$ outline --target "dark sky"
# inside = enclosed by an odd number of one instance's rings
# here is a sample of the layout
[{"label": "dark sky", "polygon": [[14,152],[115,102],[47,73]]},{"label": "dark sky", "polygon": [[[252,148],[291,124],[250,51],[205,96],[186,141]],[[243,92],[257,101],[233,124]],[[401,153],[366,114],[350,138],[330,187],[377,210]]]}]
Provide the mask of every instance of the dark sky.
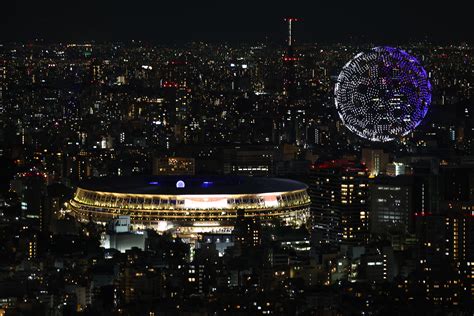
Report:
[{"label": "dark sky", "polygon": [[304,19],[296,31],[299,41],[338,41],[353,38],[361,38],[372,41],[402,41],[427,38],[437,41],[472,41],[474,38],[472,21],[473,13],[467,6],[468,0],[431,1],[423,0],[353,0],[290,0],[286,1],[250,0],[235,1],[187,0],[114,0],[2,0],[0,20],[0,40],[27,40],[38,38],[52,41],[65,40],[122,40],[139,39],[160,42],[202,40],[211,41],[253,41],[268,38],[277,42],[283,39],[285,28],[282,18],[291,15],[300,17]]}]

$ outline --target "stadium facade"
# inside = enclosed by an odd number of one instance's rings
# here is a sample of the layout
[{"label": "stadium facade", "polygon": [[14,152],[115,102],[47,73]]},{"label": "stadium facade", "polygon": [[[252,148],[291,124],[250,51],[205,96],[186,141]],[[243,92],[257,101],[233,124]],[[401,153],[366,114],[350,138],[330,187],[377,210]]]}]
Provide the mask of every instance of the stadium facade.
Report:
[{"label": "stadium facade", "polygon": [[174,229],[182,233],[213,232],[231,232],[238,210],[244,210],[245,217],[258,217],[262,223],[270,223],[277,221],[286,225],[298,226],[306,223],[309,217],[310,200],[306,185],[300,182],[287,179],[234,176],[206,177],[187,176],[183,177],[169,176],[132,176],[130,177],[115,177],[91,179],[80,184],[69,204],[69,209],[75,217],[82,221],[92,221],[104,224],[120,216],[130,216],[132,226],[136,229],[152,228],[160,231]]}]

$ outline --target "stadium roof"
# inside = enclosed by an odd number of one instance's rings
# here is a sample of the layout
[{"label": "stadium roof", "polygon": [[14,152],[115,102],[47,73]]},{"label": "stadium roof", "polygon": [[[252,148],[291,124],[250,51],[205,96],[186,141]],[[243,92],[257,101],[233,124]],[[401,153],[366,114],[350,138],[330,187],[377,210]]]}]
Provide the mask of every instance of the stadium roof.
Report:
[{"label": "stadium roof", "polygon": [[125,176],[117,177],[92,178],[81,183],[79,187],[86,190],[116,193],[170,195],[215,194],[253,194],[302,190],[307,189],[307,185],[297,181],[288,179],[256,177],[234,176]]}]

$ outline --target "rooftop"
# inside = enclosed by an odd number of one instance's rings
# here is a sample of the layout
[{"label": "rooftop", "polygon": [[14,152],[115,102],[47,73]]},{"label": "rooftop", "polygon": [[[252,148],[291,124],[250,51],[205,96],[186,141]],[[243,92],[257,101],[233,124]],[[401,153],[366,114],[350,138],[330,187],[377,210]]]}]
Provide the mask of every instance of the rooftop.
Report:
[{"label": "rooftop", "polygon": [[116,177],[92,178],[81,183],[79,187],[86,190],[117,193],[169,195],[204,194],[251,194],[292,191],[307,189],[307,185],[297,181],[288,179],[238,176],[128,176],[124,177]]}]

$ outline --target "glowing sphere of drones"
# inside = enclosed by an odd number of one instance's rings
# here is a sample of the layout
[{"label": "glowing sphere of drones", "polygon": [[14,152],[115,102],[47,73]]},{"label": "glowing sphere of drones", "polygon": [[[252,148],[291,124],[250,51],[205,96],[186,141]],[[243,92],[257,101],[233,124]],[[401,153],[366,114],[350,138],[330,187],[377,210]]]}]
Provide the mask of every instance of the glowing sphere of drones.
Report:
[{"label": "glowing sphere of drones", "polygon": [[431,98],[431,86],[426,72],[417,59],[400,49],[389,47],[376,47],[369,51],[357,55],[344,66],[338,77],[335,89],[335,103],[340,117],[345,126],[360,137],[373,141],[386,142],[407,134],[418,126],[427,113]]}]

